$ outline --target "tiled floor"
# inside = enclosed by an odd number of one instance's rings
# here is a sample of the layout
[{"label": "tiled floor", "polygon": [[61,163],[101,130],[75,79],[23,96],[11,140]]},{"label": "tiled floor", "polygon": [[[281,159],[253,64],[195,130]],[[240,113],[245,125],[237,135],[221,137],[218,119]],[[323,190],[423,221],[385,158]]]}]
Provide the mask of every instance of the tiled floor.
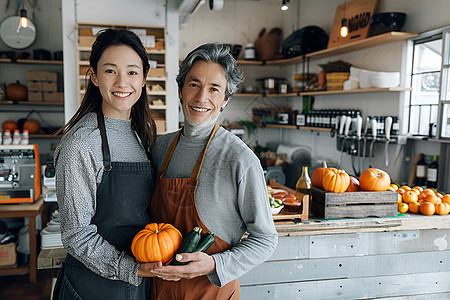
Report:
[{"label": "tiled floor", "polygon": [[16,275],[0,276],[0,300],[49,300],[51,292],[52,277],[56,274],[56,270],[38,270],[37,275],[37,282],[33,284],[29,282],[29,278],[28,275]]}]

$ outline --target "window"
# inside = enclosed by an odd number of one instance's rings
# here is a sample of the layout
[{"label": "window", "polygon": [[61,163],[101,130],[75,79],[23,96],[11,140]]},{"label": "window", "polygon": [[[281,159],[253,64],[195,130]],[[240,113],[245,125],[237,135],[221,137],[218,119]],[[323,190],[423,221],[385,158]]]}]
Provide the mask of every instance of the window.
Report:
[{"label": "window", "polygon": [[429,136],[435,137],[439,139],[450,139],[450,86],[449,82],[450,56],[450,33],[447,28],[437,33],[420,38],[414,41],[412,69],[411,76],[411,83],[412,89],[409,108],[409,133],[414,135]]},{"label": "window", "polygon": [[440,80],[440,75],[442,60],[441,52],[442,50],[442,35],[422,40],[414,41],[413,58],[413,65],[411,83],[412,89],[410,103],[410,115],[409,132],[415,135],[428,135],[432,132],[434,133],[437,125],[438,117],[439,92]]}]

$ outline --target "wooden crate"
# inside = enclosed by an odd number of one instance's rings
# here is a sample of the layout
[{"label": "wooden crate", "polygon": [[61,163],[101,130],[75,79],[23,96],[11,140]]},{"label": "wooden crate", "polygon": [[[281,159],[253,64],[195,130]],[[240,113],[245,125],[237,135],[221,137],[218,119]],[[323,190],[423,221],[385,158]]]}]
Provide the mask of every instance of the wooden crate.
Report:
[{"label": "wooden crate", "polygon": [[319,189],[313,187],[312,194],[312,213],[317,216],[326,219],[347,218],[382,217],[397,216],[397,203],[398,198],[397,193],[392,191],[374,192],[370,192],[362,191],[358,192],[332,193]]}]

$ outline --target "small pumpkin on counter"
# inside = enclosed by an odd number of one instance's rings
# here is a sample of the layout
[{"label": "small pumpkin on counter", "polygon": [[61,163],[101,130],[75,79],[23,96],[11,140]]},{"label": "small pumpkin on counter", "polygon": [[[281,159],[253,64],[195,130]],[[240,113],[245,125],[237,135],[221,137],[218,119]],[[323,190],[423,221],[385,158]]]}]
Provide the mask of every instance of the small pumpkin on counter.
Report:
[{"label": "small pumpkin on counter", "polygon": [[326,168],[327,170],[327,165],[326,161],[323,161],[322,163],[322,167],[316,168],[313,172],[311,176],[311,182],[313,186],[318,188],[323,189],[323,183],[322,185],[323,175]]},{"label": "small pumpkin on counter", "polygon": [[163,264],[169,261],[175,254],[179,248],[182,242],[182,235],[179,230],[170,224],[164,223],[150,223],[145,226],[145,228],[138,232],[133,239],[131,246],[132,254],[141,262],[152,262],[161,261]]},{"label": "small pumpkin on counter", "polygon": [[322,184],[326,192],[342,193],[346,191],[350,183],[350,179],[348,174],[343,170],[338,169],[334,168],[327,168],[324,173]]},{"label": "small pumpkin on counter", "polygon": [[17,101],[23,101],[27,100],[27,87],[23,85],[22,86],[18,80],[16,83],[12,83],[7,86],[6,91],[7,98],[10,100]]},{"label": "small pumpkin on counter", "polygon": [[359,181],[361,189],[365,191],[384,191],[388,190],[389,186],[390,186],[391,182],[390,176],[385,171],[375,168],[369,168],[364,171],[360,176]]},{"label": "small pumpkin on counter", "polygon": [[40,129],[41,126],[39,121],[32,119],[27,119],[23,124],[23,128],[24,130],[28,130],[30,134],[35,134],[39,133]]},{"label": "small pumpkin on counter", "polygon": [[361,190],[360,187],[359,181],[356,177],[352,176],[348,176],[350,177],[350,183],[346,191],[344,192],[356,192]]},{"label": "small pumpkin on counter", "polygon": [[2,122],[2,128],[4,132],[4,130],[8,130],[12,131],[16,129],[18,129],[18,125],[16,121],[9,120]]}]

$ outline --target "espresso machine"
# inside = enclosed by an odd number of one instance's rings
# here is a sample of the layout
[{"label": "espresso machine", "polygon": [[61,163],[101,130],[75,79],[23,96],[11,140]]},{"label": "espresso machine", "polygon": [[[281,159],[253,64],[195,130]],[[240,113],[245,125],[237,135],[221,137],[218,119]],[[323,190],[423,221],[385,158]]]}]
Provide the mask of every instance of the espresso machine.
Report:
[{"label": "espresso machine", "polygon": [[30,144],[28,145],[0,145],[0,204],[23,203],[33,203],[41,196],[41,182],[40,169],[39,148],[37,144]]}]

